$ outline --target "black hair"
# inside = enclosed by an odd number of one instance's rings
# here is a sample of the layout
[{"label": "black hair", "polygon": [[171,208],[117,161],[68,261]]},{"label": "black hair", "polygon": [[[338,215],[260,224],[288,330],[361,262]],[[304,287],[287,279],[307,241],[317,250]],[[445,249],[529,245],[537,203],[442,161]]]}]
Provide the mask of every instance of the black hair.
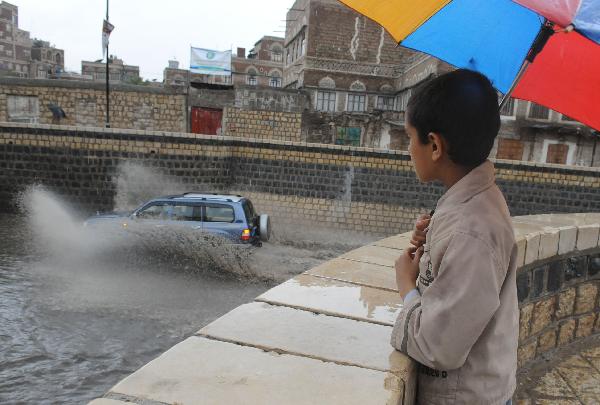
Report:
[{"label": "black hair", "polygon": [[462,166],[473,168],[484,162],[489,155],[500,127],[500,121],[498,101],[498,94],[487,77],[477,72],[464,69],[458,69],[435,78],[424,83],[418,87],[408,103],[406,111],[406,119],[417,131],[419,139],[422,144],[429,144],[428,134],[432,132],[437,133],[447,141],[448,147],[448,155],[453,162]]}]

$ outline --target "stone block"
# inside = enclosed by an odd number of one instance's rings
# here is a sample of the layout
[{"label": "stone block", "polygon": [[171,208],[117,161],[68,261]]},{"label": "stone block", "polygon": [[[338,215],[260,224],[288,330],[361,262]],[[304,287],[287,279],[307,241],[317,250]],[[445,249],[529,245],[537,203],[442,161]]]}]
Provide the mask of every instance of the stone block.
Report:
[{"label": "stone block", "polygon": [[395,275],[395,271],[389,267],[339,258],[328,261],[309,270],[305,273],[315,276],[324,277],[347,282],[384,289],[397,291]]},{"label": "stone block", "polygon": [[598,246],[600,228],[600,224],[591,224],[589,225],[580,225],[578,228],[578,233],[576,246],[577,250],[584,250],[596,247]]},{"label": "stone block", "polygon": [[594,327],[594,323],[596,319],[596,314],[589,314],[579,318],[577,321],[576,338],[586,337],[591,335]]},{"label": "stone block", "polygon": [[570,319],[560,325],[559,330],[558,341],[557,346],[563,346],[569,344],[574,338],[574,334],[576,326],[576,319]]},{"label": "stone block", "polygon": [[556,301],[556,297],[554,296],[549,298],[545,299],[539,301],[534,304],[534,308],[532,316],[531,331],[531,335],[535,335],[551,324],[553,318]]},{"label": "stone block", "polygon": [[517,248],[518,248],[517,263],[517,268],[521,268],[524,264],[526,249],[526,238],[520,236],[516,238]]},{"label": "stone block", "polygon": [[588,274],[589,278],[599,278],[600,276],[600,255],[594,255],[589,257],[588,266]]},{"label": "stone block", "polygon": [[524,263],[525,265],[530,264],[538,260],[539,249],[540,243],[540,232],[534,232],[526,236],[526,250]]},{"label": "stone block", "polygon": [[566,282],[577,281],[586,275],[587,267],[587,256],[580,256],[578,257],[572,257],[565,260],[564,278]]},{"label": "stone block", "polygon": [[254,302],[237,308],[197,332],[203,336],[279,352],[292,354],[361,367],[376,369],[392,372],[403,381],[407,381],[413,368],[413,361],[389,345],[391,327],[324,315],[317,315],[311,312],[280,306],[275,306],[264,303]]},{"label": "stone block", "polygon": [[564,226],[559,228],[558,228],[560,233],[559,240],[558,254],[561,255],[571,252],[575,250],[577,238],[577,226]]},{"label": "stone block", "polygon": [[559,229],[549,229],[540,234],[539,251],[538,258],[541,259],[539,260],[549,258],[558,254],[559,242],[560,233]]},{"label": "stone block", "polygon": [[556,347],[556,330],[551,329],[541,334],[538,340],[538,345],[537,350],[538,354],[541,353],[546,352]]},{"label": "stone block", "polygon": [[519,347],[517,352],[518,358],[518,366],[519,368],[526,364],[530,361],[535,358],[536,354],[537,340],[533,340],[533,341],[525,345]]},{"label": "stone block", "polygon": [[528,304],[520,309],[519,330],[519,342],[523,341],[529,337],[530,329],[531,318],[533,312],[534,304]]},{"label": "stone block", "polygon": [[402,397],[404,388],[400,381],[389,382],[391,374],[358,367],[345,366],[309,358],[264,351],[260,349],[197,337],[191,337],[172,348],[113,387],[111,393],[128,395],[150,403],[183,404],[205,403],[210,404],[234,404],[242,402],[248,404],[302,404],[313,403],[316,397],[323,403],[363,404],[368,403],[398,403]]},{"label": "stone block", "polygon": [[389,291],[328,279],[306,275],[300,275],[271,289],[260,296],[255,300],[303,309],[314,312],[344,317],[392,326],[395,322],[398,313],[402,307],[400,295],[396,292]]},{"label": "stone block", "polygon": [[577,287],[577,295],[575,309],[575,314],[581,314],[593,311],[596,305],[596,301],[598,290],[598,284],[587,283],[589,284],[584,284]]},{"label": "stone block", "polygon": [[520,271],[517,276],[516,281],[517,285],[518,301],[523,302],[527,300],[530,294],[531,288],[530,284],[531,272],[529,271]]},{"label": "stone block", "polygon": [[571,288],[559,294],[558,299],[558,307],[556,313],[556,318],[559,319],[567,317],[572,315],[574,309],[576,294],[576,288]]},{"label": "stone block", "polygon": [[564,261],[560,260],[559,261],[555,261],[548,264],[547,277],[547,284],[546,288],[548,292],[555,292],[561,289],[563,283],[564,269]]},{"label": "stone block", "polygon": [[548,267],[549,266],[546,265],[533,269],[533,286],[530,298],[534,299],[542,295],[545,289],[545,280]]}]

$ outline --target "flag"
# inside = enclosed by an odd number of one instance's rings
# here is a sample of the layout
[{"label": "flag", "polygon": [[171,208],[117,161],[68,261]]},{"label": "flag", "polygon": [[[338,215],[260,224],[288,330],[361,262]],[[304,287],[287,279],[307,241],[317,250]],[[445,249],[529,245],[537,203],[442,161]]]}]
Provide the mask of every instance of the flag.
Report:
[{"label": "flag", "polygon": [[231,76],[231,50],[225,51],[218,51],[191,47],[190,62],[190,71],[194,73],[212,75],[227,76]]},{"label": "flag", "polygon": [[113,25],[106,20],[103,21],[102,36],[102,46],[103,56],[105,55],[106,49],[109,43],[109,37],[114,28],[114,25]]}]

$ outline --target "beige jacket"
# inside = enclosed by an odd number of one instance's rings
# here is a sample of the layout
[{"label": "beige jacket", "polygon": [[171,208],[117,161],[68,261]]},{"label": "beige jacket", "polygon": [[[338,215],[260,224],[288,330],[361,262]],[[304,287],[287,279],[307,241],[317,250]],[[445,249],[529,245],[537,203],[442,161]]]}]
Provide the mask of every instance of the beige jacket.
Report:
[{"label": "beige jacket", "polygon": [[516,286],[516,265],[517,249],[510,216],[504,197],[495,183],[494,166],[489,160],[472,171],[449,189],[439,201],[429,226],[417,284],[420,295],[406,301],[393,328],[391,343],[394,347],[419,362],[417,396],[419,405],[434,404],[504,405],[514,392],[517,361],[518,325],[518,306]]}]

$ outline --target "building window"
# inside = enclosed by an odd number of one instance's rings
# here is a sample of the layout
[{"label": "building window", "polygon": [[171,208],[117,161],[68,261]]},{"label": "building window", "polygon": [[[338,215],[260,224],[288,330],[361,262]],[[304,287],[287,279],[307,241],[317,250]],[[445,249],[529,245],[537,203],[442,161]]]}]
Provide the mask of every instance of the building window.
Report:
[{"label": "building window", "polygon": [[378,96],[377,99],[377,109],[382,110],[394,110],[394,102],[395,98],[392,96]]},{"label": "building window", "polygon": [[34,96],[16,96],[8,95],[7,98],[8,122],[37,123],[39,118],[39,104],[38,97]]},{"label": "building window", "polygon": [[547,120],[549,119],[549,112],[550,110],[546,107],[539,105],[535,103],[531,102],[528,117],[532,119],[536,119]]},{"label": "building window", "polygon": [[496,156],[497,159],[518,160],[522,160],[524,148],[524,145],[522,141],[514,139],[498,138],[498,146]]},{"label": "building window", "polygon": [[255,75],[251,74],[248,76],[247,77],[247,84],[250,85],[254,86],[257,85],[257,77]]},{"label": "building window", "polygon": [[348,94],[347,105],[347,111],[354,112],[364,112],[365,110],[365,105],[366,95],[352,94]]},{"label": "building window", "polygon": [[361,128],[359,127],[337,127],[336,134],[335,145],[343,145],[360,146]]},{"label": "building window", "polygon": [[301,56],[305,54],[306,50],[306,41],[305,34],[303,33],[301,38],[300,47],[300,54]]},{"label": "building window", "polygon": [[407,105],[412,93],[412,89],[410,89],[406,91],[397,96],[397,107],[398,111],[406,111],[406,109]]},{"label": "building window", "polygon": [[336,96],[336,92],[326,91],[317,91],[317,97],[316,110],[321,111],[334,112],[335,110]]},{"label": "building window", "polygon": [[511,117],[515,115],[515,99],[511,97],[505,103],[500,111],[500,115],[504,116]]},{"label": "building window", "polygon": [[271,53],[271,57],[272,61],[278,62],[282,62],[282,53],[279,51],[274,51]]},{"label": "building window", "polygon": [[281,78],[279,77],[271,77],[269,83],[270,87],[281,87]]},{"label": "building window", "polygon": [[546,159],[546,163],[562,164],[566,164],[569,150],[569,145],[564,144],[560,144],[552,144],[548,145],[548,147]]}]

